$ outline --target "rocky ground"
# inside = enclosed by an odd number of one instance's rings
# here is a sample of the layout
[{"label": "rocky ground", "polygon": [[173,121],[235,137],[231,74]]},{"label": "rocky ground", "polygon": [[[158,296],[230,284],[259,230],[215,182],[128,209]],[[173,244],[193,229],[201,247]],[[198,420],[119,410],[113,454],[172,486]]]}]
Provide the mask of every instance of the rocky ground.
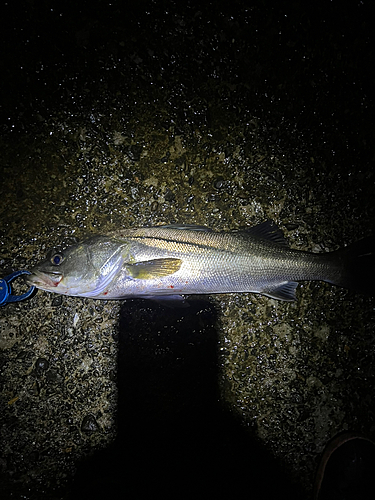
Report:
[{"label": "rocky ground", "polygon": [[[203,224],[218,230],[233,230],[271,218],[282,228],[292,247],[312,251],[331,251],[371,234],[374,224],[374,127],[372,21],[374,12],[366,1],[343,8],[341,3],[319,2],[310,7],[302,2],[285,2],[276,7],[270,2],[193,3],[140,1],[136,4],[99,2],[23,3],[22,13],[9,2],[3,18],[1,67],[0,250],[0,276],[35,265],[51,247],[63,248],[92,232],[104,233],[115,228],[177,223]],[[326,442],[338,432],[350,429],[374,438],[374,298],[318,282],[299,285],[296,303],[283,303],[250,293],[189,298],[190,308],[170,308],[144,300],[104,302],[38,292],[32,299],[0,308],[1,431],[0,464],[2,498],[59,499],[108,496],[120,486],[129,498],[156,491],[180,497],[201,493],[231,496],[262,490],[264,499],[283,492],[291,498],[310,498],[316,465]],[[26,290],[17,282],[16,293]]]}]

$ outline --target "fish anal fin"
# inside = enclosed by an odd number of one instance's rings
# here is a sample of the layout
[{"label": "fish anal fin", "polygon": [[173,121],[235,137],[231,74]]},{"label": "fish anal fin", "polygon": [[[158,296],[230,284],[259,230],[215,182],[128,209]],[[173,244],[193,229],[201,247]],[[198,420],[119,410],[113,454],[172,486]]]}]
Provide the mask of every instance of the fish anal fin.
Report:
[{"label": "fish anal fin", "polygon": [[292,281],[287,281],[285,282],[279,283],[273,286],[269,286],[261,291],[262,294],[274,299],[286,301],[296,301],[296,289],[298,285],[298,282]]},{"label": "fish anal fin", "polygon": [[139,262],[132,264],[127,264],[127,268],[132,278],[139,279],[151,279],[169,276],[169,275],[173,274],[179,270],[182,264],[182,260],[174,258],[162,258],[152,260]]}]

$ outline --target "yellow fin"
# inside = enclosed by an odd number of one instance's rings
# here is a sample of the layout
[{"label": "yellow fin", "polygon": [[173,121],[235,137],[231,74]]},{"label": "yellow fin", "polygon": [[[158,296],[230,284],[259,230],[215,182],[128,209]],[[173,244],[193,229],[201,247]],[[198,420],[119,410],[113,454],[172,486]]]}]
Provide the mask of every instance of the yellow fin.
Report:
[{"label": "yellow fin", "polygon": [[156,259],[148,261],[144,261],[133,264],[129,264],[126,266],[131,276],[136,279],[150,279],[164,277],[173,274],[179,270],[183,262],[179,259],[173,258],[163,258],[161,259]]}]

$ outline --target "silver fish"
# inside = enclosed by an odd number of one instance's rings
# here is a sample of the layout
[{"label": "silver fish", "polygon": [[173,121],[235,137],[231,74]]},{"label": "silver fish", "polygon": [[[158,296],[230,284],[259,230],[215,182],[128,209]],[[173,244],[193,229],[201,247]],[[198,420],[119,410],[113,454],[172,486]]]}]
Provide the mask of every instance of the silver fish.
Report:
[{"label": "silver fish", "polygon": [[51,251],[46,260],[36,265],[26,279],[29,284],[41,289],[67,295],[105,299],[121,299],[131,297],[146,297],[174,295],[243,292],[259,293],[275,299],[290,301],[296,300],[296,288],[300,280],[319,280],[365,292],[372,289],[374,271],[374,238],[370,237],[338,251],[323,253],[313,253],[291,249],[284,238],[282,231],[269,220],[245,231],[216,232],[202,226],[181,226],[177,225],[121,230],[104,235],[94,236],[61,252]]}]

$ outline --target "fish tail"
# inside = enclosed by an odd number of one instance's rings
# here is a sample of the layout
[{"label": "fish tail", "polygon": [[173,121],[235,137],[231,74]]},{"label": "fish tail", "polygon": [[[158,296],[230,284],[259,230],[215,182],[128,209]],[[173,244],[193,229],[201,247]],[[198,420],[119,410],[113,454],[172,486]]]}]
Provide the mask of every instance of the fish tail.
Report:
[{"label": "fish tail", "polygon": [[374,295],[375,270],[375,236],[369,237],[358,241],[344,248],[330,254],[336,263],[336,268],[338,271],[333,279],[328,281],[334,284],[340,286],[362,293],[370,295]]}]

